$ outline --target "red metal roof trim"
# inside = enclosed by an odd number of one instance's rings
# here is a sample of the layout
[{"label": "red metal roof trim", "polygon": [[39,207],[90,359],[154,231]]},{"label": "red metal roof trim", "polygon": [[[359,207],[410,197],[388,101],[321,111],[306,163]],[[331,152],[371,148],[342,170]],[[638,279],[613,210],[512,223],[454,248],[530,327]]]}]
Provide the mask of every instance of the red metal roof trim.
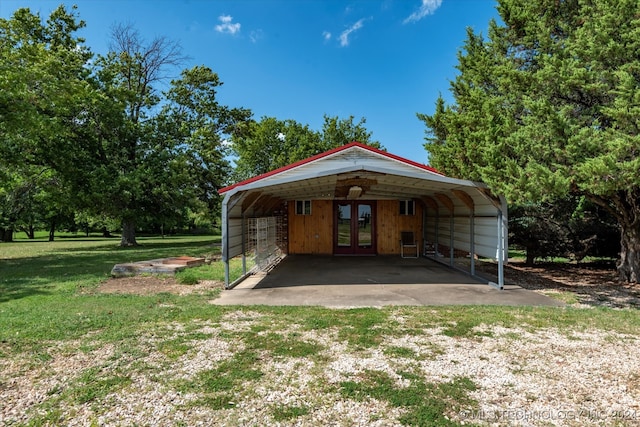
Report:
[{"label": "red metal roof trim", "polygon": [[353,147],[358,147],[400,162],[443,176],[440,172],[431,167],[378,149],[358,142],[352,142],[350,143],[330,150],[279,168],[220,189],[217,193],[223,194],[235,188],[252,183],[277,174],[315,161],[341,152]]}]

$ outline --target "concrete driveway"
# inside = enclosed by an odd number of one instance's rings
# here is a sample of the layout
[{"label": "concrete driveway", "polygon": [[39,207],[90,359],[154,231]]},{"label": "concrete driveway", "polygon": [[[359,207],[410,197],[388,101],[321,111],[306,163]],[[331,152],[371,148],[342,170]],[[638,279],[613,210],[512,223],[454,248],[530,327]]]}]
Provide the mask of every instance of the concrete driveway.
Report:
[{"label": "concrete driveway", "polygon": [[305,256],[298,255],[287,257],[268,274],[256,275],[248,278],[233,289],[222,291],[220,297],[211,303],[221,305],[308,305],[340,308],[351,307],[378,307],[390,305],[495,305],[562,306],[562,303],[532,291],[526,290],[515,285],[506,285],[504,291],[494,288],[467,275],[428,259],[403,259],[397,256],[351,257],[317,256]]}]

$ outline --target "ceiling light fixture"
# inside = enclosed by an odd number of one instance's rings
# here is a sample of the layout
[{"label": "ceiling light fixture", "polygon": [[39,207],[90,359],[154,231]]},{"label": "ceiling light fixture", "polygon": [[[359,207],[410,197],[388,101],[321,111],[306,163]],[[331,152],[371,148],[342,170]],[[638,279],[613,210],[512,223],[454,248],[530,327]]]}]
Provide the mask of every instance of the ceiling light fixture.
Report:
[{"label": "ceiling light fixture", "polygon": [[353,186],[351,187],[350,188],[347,197],[349,199],[355,199],[359,198],[362,194],[362,188],[359,186]]}]

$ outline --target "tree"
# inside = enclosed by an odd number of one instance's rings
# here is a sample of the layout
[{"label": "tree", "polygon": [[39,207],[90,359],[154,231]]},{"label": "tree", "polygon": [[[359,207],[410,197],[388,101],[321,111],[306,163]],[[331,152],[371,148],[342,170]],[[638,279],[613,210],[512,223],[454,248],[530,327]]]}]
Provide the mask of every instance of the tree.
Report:
[{"label": "tree", "polygon": [[156,87],[166,76],[167,68],[176,67],[185,59],[178,44],[163,37],[157,37],[147,44],[133,27],[125,25],[116,25],[112,30],[112,41],[111,50],[107,56],[98,58],[99,71],[97,75],[103,92],[118,104],[115,108],[102,112],[102,123],[109,121],[113,123],[112,132],[100,138],[97,154],[109,163],[92,163],[101,169],[94,176],[94,192],[103,187],[104,196],[96,206],[101,210],[121,219],[122,227],[121,246],[137,245],[135,234],[137,218],[150,210],[161,190],[156,186],[170,178],[164,175],[164,166],[169,160],[170,148],[159,141],[160,146],[155,145],[151,115],[160,102],[160,97]]},{"label": "tree", "polygon": [[615,217],[620,228],[621,249],[617,267],[622,280],[633,282],[640,281],[640,101],[640,3],[634,0],[501,0],[498,9],[504,25],[491,21],[487,40],[469,30],[463,49],[459,54],[458,75],[451,85],[454,103],[448,106],[440,97],[433,115],[417,114],[427,127],[427,148],[433,165],[449,175],[482,181],[513,203],[542,202],[572,195],[583,196],[607,210]]},{"label": "tree", "polygon": [[[34,222],[35,194],[42,194],[47,187],[58,195],[65,191],[62,182],[73,177],[76,149],[81,139],[79,131],[84,125],[84,116],[92,102],[92,87],[88,79],[89,72],[85,65],[92,55],[84,45],[84,40],[72,35],[85,24],[75,18],[74,9],[70,12],[60,5],[44,23],[40,16],[25,8],[17,10],[10,20],[0,19],[0,126],[0,196],[3,200],[0,215],[0,233],[2,240],[9,239],[21,220],[24,226]],[[40,196],[40,204],[48,199]]]},{"label": "tree", "polygon": [[238,157],[234,174],[234,179],[241,180],[268,172],[296,161],[323,152],[328,148],[323,143],[319,133],[310,129],[308,125],[303,125],[293,120],[279,120],[273,117],[263,117],[259,122],[253,121],[235,131],[232,140],[233,153]]},{"label": "tree", "polygon": [[185,156],[185,166],[183,173],[189,184],[195,192],[194,197],[201,203],[188,206],[197,212],[204,206],[210,218],[219,218],[221,199],[217,190],[225,185],[231,172],[231,168],[228,158],[229,149],[225,143],[227,137],[237,129],[243,127],[252,116],[251,110],[241,108],[233,108],[220,104],[216,98],[217,90],[223,84],[216,73],[206,66],[196,66],[182,72],[180,79],[172,81],[170,90],[166,94],[167,102],[156,119],[157,140],[172,140]]},{"label": "tree", "polygon": [[363,116],[358,123],[354,123],[354,116],[351,116],[347,119],[339,119],[338,116],[332,117],[325,115],[322,131],[322,141],[326,147],[333,148],[348,144],[352,142],[359,142],[379,149],[382,148],[381,144],[377,141],[371,139],[372,133],[365,128],[366,120]]},{"label": "tree", "polygon": [[[230,108],[219,103],[216,98],[217,90],[222,84],[217,74],[207,67],[198,66],[182,71],[180,78],[171,81],[168,90],[163,93],[156,92],[152,84],[160,79],[160,70],[154,57],[172,57],[176,53],[149,53],[148,50],[162,49],[163,43],[153,42],[139,53],[111,53],[100,61],[99,79],[109,97],[118,101],[115,109],[103,108],[104,115],[101,124],[113,120],[112,131],[99,138],[97,147],[87,151],[95,154],[87,179],[91,183],[97,212],[103,212],[112,217],[120,217],[122,222],[121,246],[135,245],[135,226],[142,223],[163,225],[177,223],[188,216],[190,211],[201,209],[205,204],[211,217],[217,214],[219,199],[217,191],[227,180],[230,169],[222,137],[252,115],[247,109]],[[140,42],[131,42],[122,47],[143,46]],[[135,40],[138,36],[134,33],[126,39]],[[158,74],[145,74],[153,68]],[[145,65],[147,60],[156,65]]]},{"label": "tree", "polygon": [[22,171],[16,173],[22,180],[14,191],[15,198],[6,205],[16,209],[13,225],[18,229],[26,234],[29,239],[35,239],[35,230],[45,228],[49,230],[49,241],[53,241],[57,227],[63,222],[67,222],[73,215],[73,203],[72,196],[63,185],[57,173],[52,169],[41,169],[37,167],[28,172]]},{"label": "tree", "polygon": [[279,120],[273,117],[264,117],[258,122],[253,121],[237,129],[233,134],[232,143],[233,153],[238,157],[233,178],[237,181],[259,175],[340,146],[356,141],[381,149],[381,144],[371,139],[372,133],[367,131],[364,125],[367,120],[363,118],[357,123],[353,123],[354,117],[342,119],[325,115],[323,126],[320,132],[310,129],[309,125],[304,125],[292,120]]},{"label": "tree", "polygon": [[112,52],[91,62],[92,54],[74,34],[84,23],[60,6],[45,23],[27,9],[19,9],[10,20],[0,20],[0,211],[0,240],[11,239],[14,230],[24,228],[29,234],[36,223],[49,226],[51,238],[62,220],[71,224],[76,213],[86,230],[91,224],[104,224],[103,233],[108,234],[107,221],[119,217],[122,228],[121,246],[135,245],[136,223],[178,223],[205,206],[209,215],[214,215],[219,201],[217,190],[226,180],[230,170],[222,135],[228,133],[251,115],[250,111],[222,106],[216,101],[216,89],[222,84],[216,74],[203,66],[184,71],[180,79],[172,81],[166,93],[159,92],[169,71],[184,59],[177,44],[159,36],[147,44],[131,26],[114,26]]},{"label": "tree", "polygon": [[514,245],[522,247],[526,250],[526,265],[533,265],[536,258],[566,257],[579,262],[587,256],[592,256],[613,258],[619,253],[619,245],[617,241],[610,238],[618,232],[615,221],[607,211],[601,207],[590,202],[585,198],[572,195],[562,199],[556,199],[548,202],[524,203],[511,206],[509,210],[509,242]]}]

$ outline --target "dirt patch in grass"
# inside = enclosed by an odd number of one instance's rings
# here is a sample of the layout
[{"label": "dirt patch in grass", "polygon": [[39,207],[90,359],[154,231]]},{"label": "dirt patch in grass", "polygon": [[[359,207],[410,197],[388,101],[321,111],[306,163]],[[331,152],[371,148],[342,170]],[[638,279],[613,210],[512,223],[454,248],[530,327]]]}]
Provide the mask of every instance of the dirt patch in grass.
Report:
[{"label": "dirt patch in grass", "polygon": [[[628,307],[640,307],[640,284],[624,283],[618,277],[614,263],[539,263],[528,267],[524,262],[516,261],[510,261],[505,267],[505,282],[510,283],[554,297],[569,303],[574,303],[592,306],[603,306],[623,308]],[[495,263],[481,263],[479,269],[483,275],[491,277],[496,270]]]},{"label": "dirt patch in grass", "polygon": [[142,295],[147,295],[161,293],[169,293],[183,295],[194,293],[203,293],[207,291],[224,288],[224,282],[208,280],[200,281],[196,284],[192,285],[187,285],[179,283],[174,277],[156,276],[139,276],[116,278],[111,278],[104,282],[98,287],[97,292],[104,293],[118,293]]}]

